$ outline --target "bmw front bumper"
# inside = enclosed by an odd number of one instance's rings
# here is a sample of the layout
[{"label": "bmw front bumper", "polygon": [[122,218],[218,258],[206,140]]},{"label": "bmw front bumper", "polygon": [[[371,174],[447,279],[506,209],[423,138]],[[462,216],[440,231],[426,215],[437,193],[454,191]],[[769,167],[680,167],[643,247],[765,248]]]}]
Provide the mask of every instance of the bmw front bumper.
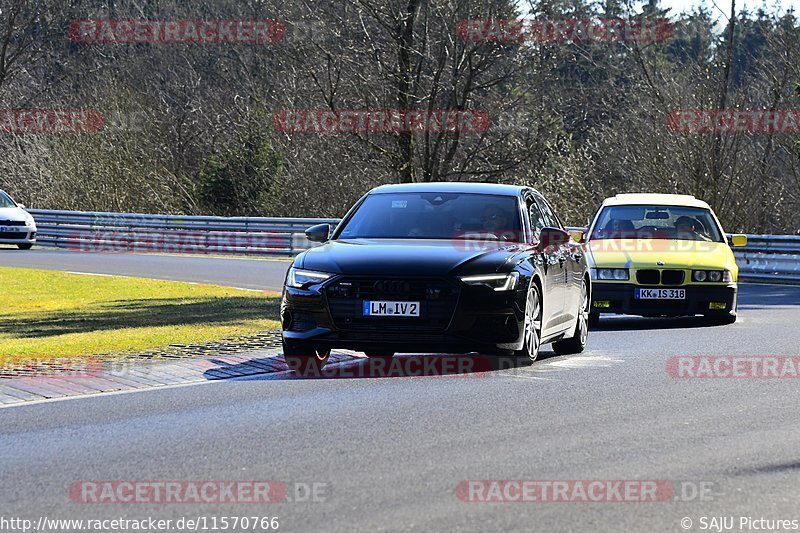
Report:
[{"label": "bmw front bumper", "polygon": [[[736,310],[738,284],[714,285],[650,286],[623,283],[606,283],[594,280],[591,313],[611,313],[644,316],[684,316],[699,315],[718,316],[732,313]],[[687,298],[680,300],[666,300],[635,299],[636,288],[671,289],[685,289]]]}]

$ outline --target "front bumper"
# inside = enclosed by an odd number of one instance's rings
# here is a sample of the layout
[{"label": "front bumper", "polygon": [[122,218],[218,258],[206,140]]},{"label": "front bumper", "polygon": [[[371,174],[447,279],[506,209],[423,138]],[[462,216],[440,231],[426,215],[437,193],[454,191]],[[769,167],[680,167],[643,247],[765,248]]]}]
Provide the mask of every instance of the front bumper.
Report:
[{"label": "front bumper", "polygon": [[392,297],[378,298],[354,294],[344,298],[337,298],[331,283],[309,289],[285,288],[281,306],[281,318],[284,342],[295,344],[310,344],[323,349],[345,348],[361,351],[388,351],[404,353],[464,353],[507,354],[522,347],[522,338],[526,290],[494,291],[490,288],[460,286],[454,281],[445,281],[453,286],[452,300],[445,305],[431,300],[422,300],[420,318],[390,317],[363,317],[360,310],[364,299],[415,301],[421,298],[412,297]]},{"label": "front bumper", "polygon": [[[627,283],[605,283],[594,280],[591,313],[611,313],[644,316],[690,316],[699,314],[713,316],[730,314],[736,310],[738,288],[736,284],[718,285],[697,285],[689,284],[675,287],[655,286],[644,286]],[[634,298],[635,288],[674,288],[686,290],[686,300],[640,300]]]},{"label": "front bumper", "polygon": [[0,244],[35,244],[37,233],[35,229],[32,230],[28,229],[27,231],[13,232],[0,232]]}]

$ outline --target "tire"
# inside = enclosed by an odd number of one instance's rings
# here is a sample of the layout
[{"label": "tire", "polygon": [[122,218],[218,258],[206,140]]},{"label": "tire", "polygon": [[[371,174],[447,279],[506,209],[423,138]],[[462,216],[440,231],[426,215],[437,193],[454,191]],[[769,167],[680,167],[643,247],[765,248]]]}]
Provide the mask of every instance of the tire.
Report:
[{"label": "tire", "polygon": [[329,359],[330,353],[329,349],[323,350],[313,346],[300,344],[301,345],[287,344],[284,341],[283,346],[284,358],[288,368],[299,375],[318,375]]},{"label": "tire", "polygon": [[30,250],[34,244],[28,243],[24,244],[18,244],[17,247],[21,250]]},{"label": "tire", "polygon": [[525,315],[523,333],[523,345],[522,349],[515,351],[514,356],[518,364],[530,364],[534,362],[538,359],[541,343],[542,311],[542,298],[541,293],[537,285],[532,280],[526,299]]},{"label": "tire", "polygon": [[589,313],[588,322],[588,326],[591,328],[598,326],[600,321],[600,313],[596,312],[591,312]]},{"label": "tire", "polygon": [[568,355],[580,353],[584,351],[588,337],[589,322],[590,314],[589,310],[591,303],[588,292],[588,288],[585,279],[582,284],[581,297],[581,303],[578,312],[575,328],[571,337],[555,342],[552,346],[555,353],[559,355]]}]

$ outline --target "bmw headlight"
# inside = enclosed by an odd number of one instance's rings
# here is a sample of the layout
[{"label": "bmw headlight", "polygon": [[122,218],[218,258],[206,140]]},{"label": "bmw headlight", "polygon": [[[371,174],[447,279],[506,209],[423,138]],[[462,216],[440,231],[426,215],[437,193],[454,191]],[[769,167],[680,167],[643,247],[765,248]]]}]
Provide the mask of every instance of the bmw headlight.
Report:
[{"label": "bmw headlight", "polygon": [[713,283],[722,282],[727,283],[731,281],[731,273],[727,270],[692,270],[692,280],[696,282],[715,282]]},{"label": "bmw headlight", "polygon": [[602,280],[625,281],[630,279],[629,274],[629,269],[625,268],[596,268],[591,271],[595,280]]},{"label": "bmw headlight", "polygon": [[299,269],[292,267],[289,271],[287,278],[286,286],[297,288],[303,288],[310,285],[322,282],[330,278],[332,274],[328,273],[306,270]]},{"label": "bmw headlight", "polygon": [[477,275],[461,277],[461,281],[469,285],[481,285],[489,287],[496,291],[500,291],[511,290],[516,288],[519,276],[518,271],[506,274],[499,274]]}]

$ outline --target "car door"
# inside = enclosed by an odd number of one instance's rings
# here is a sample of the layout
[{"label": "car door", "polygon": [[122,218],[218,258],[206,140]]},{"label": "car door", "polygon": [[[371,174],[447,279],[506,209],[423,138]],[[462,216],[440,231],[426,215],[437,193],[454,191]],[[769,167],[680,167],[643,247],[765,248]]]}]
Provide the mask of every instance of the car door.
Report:
[{"label": "car door", "polygon": [[[562,309],[557,324],[561,325],[575,320],[579,296],[575,296],[580,286],[576,284],[576,258],[571,239],[557,248],[554,253],[561,269],[560,297],[562,301]],[[563,225],[548,202],[540,195],[536,194],[535,199],[541,211],[546,226],[564,230]]]},{"label": "car door", "polygon": [[[542,336],[545,337],[559,330],[564,319],[564,291],[566,272],[565,257],[562,258],[561,249],[548,248],[543,253],[543,257],[545,276],[543,294]],[[535,198],[531,196],[525,199],[530,221],[532,237],[538,244],[540,231],[548,225],[547,219]]]}]

